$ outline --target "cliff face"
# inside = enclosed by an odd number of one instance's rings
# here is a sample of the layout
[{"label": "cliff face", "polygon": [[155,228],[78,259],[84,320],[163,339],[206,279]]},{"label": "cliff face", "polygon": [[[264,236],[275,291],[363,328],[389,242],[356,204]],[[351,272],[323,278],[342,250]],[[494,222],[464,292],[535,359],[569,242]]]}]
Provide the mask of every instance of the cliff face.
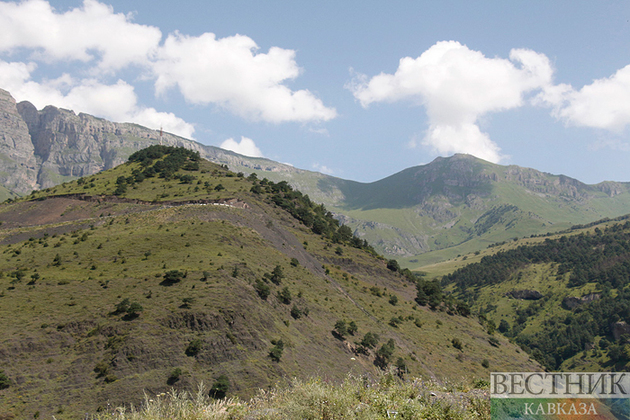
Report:
[{"label": "cliff face", "polygon": [[27,125],[19,114],[15,101],[8,92],[0,89],[0,185],[4,186],[10,190],[19,194],[25,194],[37,187],[37,163],[33,146]]},{"label": "cliff face", "polygon": [[19,195],[27,194],[34,189],[48,188],[67,181],[114,167],[125,162],[130,154],[153,144],[180,146],[197,151],[206,159],[233,167],[279,172],[298,171],[289,166],[262,159],[247,158],[212,146],[206,146],[184,138],[150,129],[132,123],[116,123],[81,113],[77,115],[72,111],[49,106],[39,111],[29,102],[16,103],[9,92],[0,89],[0,185]]}]

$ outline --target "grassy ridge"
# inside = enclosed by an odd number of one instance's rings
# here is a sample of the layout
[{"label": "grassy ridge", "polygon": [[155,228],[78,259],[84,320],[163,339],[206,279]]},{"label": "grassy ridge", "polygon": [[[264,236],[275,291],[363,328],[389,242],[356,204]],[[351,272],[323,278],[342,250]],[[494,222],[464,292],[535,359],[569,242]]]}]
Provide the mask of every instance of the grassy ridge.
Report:
[{"label": "grassy ridge", "polygon": [[[136,183],[128,180],[144,168],[136,162],[40,192],[0,207],[0,319],[0,368],[9,380],[9,387],[1,391],[0,415],[82,418],[84,413],[142,401],[143,390],[157,394],[174,389],[191,391],[198,382],[211,383],[226,374],[230,388],[228,395],[248,398],[285,377],[307,378],[316,374],[338,383],[348,374],[376,374],[375,358],[378,348],[392,339],[395,346],[387,365],[403,364],[406,378],[471,381],[486,378],[490,369],[536,369],[536,365],[503,339],[490,343],[490,336],[476,320],[418,307],[414,302],[415,287],[402,276],[387,269],[386,262],[367,251],[333,239],[335,234],[320,235],[275,204],[277,194],[269,184],[259,194],[249,191],[261,181],[244,178],[208,161],[199,161],[199,169],[177,172],[194,178],[148,178]],[[341,337],[332,332],[338,320],[355,321],[358,331]],[[368,331],[379,335],[377,347],[358,353],[357,344]],[[266,280],[278,266],[284,274],[279,284]],[[284,344],[278,361],[269,356],[280,340]],[[265,300],[257,288],[261,283],[270,289]],[[126,191],[112,197],[125,178]],[[454,337],[462,342],[461,350],[451,344]],[[169,276],[177,271],[176,282]]]}]

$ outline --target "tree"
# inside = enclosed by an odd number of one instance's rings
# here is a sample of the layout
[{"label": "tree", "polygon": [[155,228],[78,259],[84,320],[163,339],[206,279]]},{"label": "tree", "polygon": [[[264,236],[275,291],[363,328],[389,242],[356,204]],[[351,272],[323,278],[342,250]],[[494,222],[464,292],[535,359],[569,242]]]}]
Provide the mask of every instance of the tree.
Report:
[{"label": "tree", "polygon": [[383,345],[376,353],[375,365],[384,369],[390,362],[392,356],[395,350],[395,343],[393,339],[389,339],[388,342]]},{"label": "tree", "polygon": [[360,343],[360,345],[366,348],[373,348],[377,345],[379,341],[379,337],[377,333],[367,332],[364,336]]},{"label": "tree", "polygon": [[500,322],[498,329],[502,334],[505,334],[509,332],[510,328],[510,326],[508,322],[504,319],[503,318]]},{"label": "tree", "polygon": [[120,302],[116,305],[115,313],[118,314],[126,313],[130,306],[130,302],[129,298],[125,298]]},{"label": "tree", "polygon": [[346,323],[344,320],[339,320],[335,323],[334,328],[334,332],[342,338],[348,333]]},{"label": "tree", "polygon": [[139,316],[139,312],[143,312],[143,308],[141,304],[137,302],[132,302],[129,306],[126,312],[127,312],[127,317],[130,318],[135,318]]},{"label": "tree", "polygon": [[287,305],[291,303],[292,298],[290,290],[286,286],[280,291],[278,291],[277,296],[278,300],[282,303]]},{"label": "tree", "polygon": [[351,335],[353,335],[357,332],[358,328],[357,323],[356,325],[355,321],[350,321],[347,328],[347,332]]},{"label": "tree", "polygon": [[277,285],[279,285],[284,277],[283,269],[280,265],[276,265],[274,269],[271,273],[272,274],[266,274],[265,276],[273,283]]},{"label": "tree", "polygon": [[400,267],[398,263],[395,259],[390,259],[387,263],[387,268],[390,270],[395,272],[400,271]]},{"label": "tree", "polygon": [[254,288],[261,299],[266,300],[270,294],[270,290],[269,286],[259,279],[257,279],[254,284]]},{"label": "tree", "polygon": [[269,354],[270,358],[275,362],[279,362],[283,353],[284,345],[282,340],[275,340],[271,343],[275,345],[274,346],[271,350]]},{"label": "tree", "polygon": [[209,392],[209,397],[216,399],[224,399],[229,389],[229,378],[225,375],[220,375],[214,383],[211,388]]}]

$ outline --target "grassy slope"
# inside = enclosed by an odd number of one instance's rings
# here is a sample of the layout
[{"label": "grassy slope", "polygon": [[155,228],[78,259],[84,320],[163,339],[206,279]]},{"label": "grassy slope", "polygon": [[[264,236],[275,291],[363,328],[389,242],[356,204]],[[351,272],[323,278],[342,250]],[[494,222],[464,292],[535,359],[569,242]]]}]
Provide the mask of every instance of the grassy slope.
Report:
[{"label": "grassy slope", "polygon": [[[473,312],[482,312],[498,326],[501,320],[505,320],[512,326],[517,324],[517,311],[535,307],[533,316],[528,317],[526,327],[521,333],[531,336],[536,335],[552,318],[563,319],[574,312],[562,306],[563,299],[568,296],[577,298],[593,293],[601,293],[601,286],[596,283],[587,283],[582,286],[571,287],[567,285],[571,272],[558,276],[557,263],[540,263],[538,264],[529,264],[515,271],[508,280],[498,284],[473,288],[476,295],[473,306]],[[420,268],[428,278],[439,278],[469,264],[478,262],[484,257],[514,249],[520,246],[534,246],[548,239],[553,240],[565,236],[593,233],[597,229],[603,230],[619,222],[612,220],[598,223],[579,229],[573,229],[544,237],[527,238],[516,241],[509,241],[501,245],[489,248],[479,253],[473,253],[439,263],[427,265]],[[601,338],[612,339],[608,337],[595,337],[593,350],[588,349],[580,352],[563,363],[559,370],[599,371],[603,369],[610,369],[610,363],[606,351],[599,348],[597,344]],[[543,299],[536,301],[515,299],[505,294],[515,290],[536,290],[545,295]],[[446,290],[453,290],[452,285]]]},{"label": "grassy slope", "polygon": [[[373,355],[354,355],[351,343],[370,330],[381,335],[381,344],[391,337],[397,343],[394,358],[402,357],[413,376],[472,380],[488,376],[480,361],[487,358],[491,369],[536,369],[536,365],[506,342],[499,348],[488,345],[488,335],[475,320],[428,311],[413,304],[415,288],[387,270],[383,261],[345,245],[340,257],[326,238],[316,236],[283,211],[267,203],[265,197],[250,194],[251,183],[205,161],[193,185],[151,178],[128,190],[124,197],[155,202],[151,204],[70,199],[63,195],[81,193],[95,196],[112,193],[118,176],[129,176],[136,164],[129,164],[86,178],[85,183],[69,182],[0,208],[0,320],[0,367],[11,380],[11,386],[1,392],[0,414],[13,413],[23,419],[39,411],[42,417],[79,418],[83,412],[115,404],[141,401],[143,388],[155,394],[171,388],[166,382],[176,367],[183,372],[173,386],[188,390],[200,381],[211,382],[221,374],[229,376],[232,394],[247,396],[283,377],[319,375],[338,381],[350,372],[374,372]],[[272,295],[265,301],[259,298],[251,284],[280,264],[286,276],[280,286],[271,285]],[[237,198],[248,203],[249,209],[212,205],[171,206],[162,203],[200,199],[213,200]],[[330,333],[337,319],[355,320],[359,327],[357,335],[343,342]],[[113,313],[117,304],[127,297],[145,308],[135,320]],[[286,346],[280,363],[273,362],[268,356],[273,340],[282,339]],[[185,279],[171,286],[163,285],[163,274],[171,269],[188,273]],[[292,305],[283,305],[274,295],[286,285],[293,295]],[[185,349],[195,338],[202,341],[202,350],[195,356],[186,356]],[[295,319],[289,313],[293,304],[310,310],[309,316]],[[465,345],[463,353],[449,345],[452,338],[459,337]],[[405,320],[398,328],[387,324],[394,315]],[[375,286],[386,291],[380,298],[369,291]],[[392,293],[400,298],[396,307],[387,302]],[[205,189],[205,181],[213,187],[220,183],[226,190]],[[24,277],[19,281],[10,275],[21,269]],[[290,265],[291,257],[299,260],[299,266]],[[194,299],[186,308],[186,298]]]},{"label": "grassy slope", "polygon": [[[587,223],[606,217],[615,217],[625,214],[630,204],[630,195],[626,184],[620,184],[618,194],[612,196],[594,186],[585,185],[565,177],[541,173],[532,169],[497,165],[468,156],[456,156],[439,160],[427,165],[407,169],[382,180],[366,184],[330,177],[324,178],[307,173],[285,174],[268,174],[278,179],[285,177],[317,201],[321,201],[338,214],[360,235],[374,245],[378,251],[398,259],[403,266],[413,269],[485,248],[492,243],[544,233],[567,229],[573,224]],[[482,229],[476,223],[484,213],[505,204],[518,207],[515,211],[508,212]]]}]

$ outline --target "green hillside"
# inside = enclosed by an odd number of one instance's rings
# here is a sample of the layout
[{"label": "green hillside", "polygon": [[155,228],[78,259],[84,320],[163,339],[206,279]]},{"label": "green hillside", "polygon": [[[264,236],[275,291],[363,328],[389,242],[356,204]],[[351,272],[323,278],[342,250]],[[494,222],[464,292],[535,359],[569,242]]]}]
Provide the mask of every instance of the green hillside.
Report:
[{"label": "green hillside", "polygon": [[[367,184],[332,178],[313,177],[317,182],[317,188],[302,180],[300,186],[314,201],[320,201],[333,210],[342,222],[352,227],[355,233],[372,244],[377,250],[390,258],[397,258],[402,265],[414,269],[482,249],[493,243],[566,229],[575,224],[584,224],[607,217],[616,217],[627,213],[630,206],[630,191],[627,183],[607,182],[595,185],[587,185],[566,176],[546,174],[533,169],[492,164],[469,155],[457,155],[447,158],[439,158],[426,165],[409,168],[387,178]],[[295,173],[290,182],[300,183]]]},{"label": "green hillside", "polygon": [[490,370],[528,370],[541,368],[505,339],[492,337],[476,319],[415,304],[416,285],[406,276],[388,267],[388,261],[375,255],[370,246],[338,223],[326,209],[285,184],[234,173],[181,148],[152,147],[131,156],[130,162],[113,169],[50,188],[0,205],[0,365],[0,417],[73,419],[114,406],[142,402],[144,391],[153,396],[170,389],[193,390],[199,382],[214,383],[223,375],[230,396],[248,397],[287,378],[320,376],[338,382],[350,374],[373,374],[388,366],[403,377],[465,382],[486,378]]},{"label": "green hillside", "polygon": [[449,286],[455,295],[468,301],[472,309],[549,369],[554,370],[604,371],[609,370],[625,371],[630,368],[630,294],[628,288],[630,284],[630,222],[627,215],[615,221],[608,221],[572,230],[552,238],[541,238],[537,244],[521,245],[483,256],[478,261],[460,268],[442,278],[442,283]]}]

